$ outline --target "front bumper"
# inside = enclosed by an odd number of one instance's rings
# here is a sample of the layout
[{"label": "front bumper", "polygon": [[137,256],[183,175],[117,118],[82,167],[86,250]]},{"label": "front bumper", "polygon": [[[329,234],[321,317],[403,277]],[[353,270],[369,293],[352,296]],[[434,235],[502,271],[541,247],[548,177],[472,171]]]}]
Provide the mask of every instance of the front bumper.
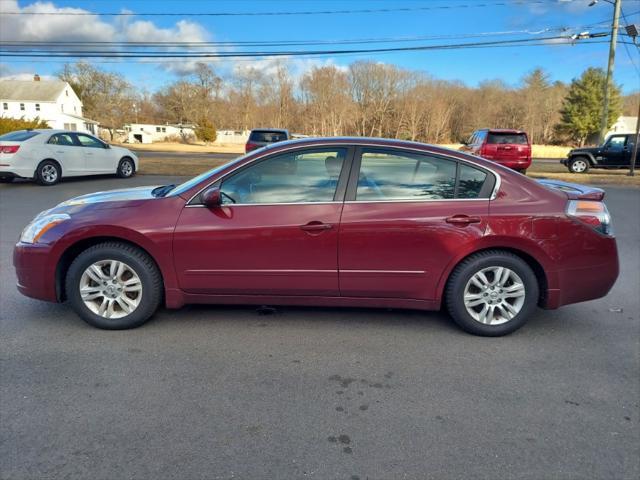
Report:
[{"label": "front bumper", "polygon": [[13,261],[18,281],[17,286],[18,290],[26,296],[41,300],[56,302],[57,298],[55,275],[55,266],[51,260],[51,246],[46,244],[31,244],[19,243],[14,247]]}]

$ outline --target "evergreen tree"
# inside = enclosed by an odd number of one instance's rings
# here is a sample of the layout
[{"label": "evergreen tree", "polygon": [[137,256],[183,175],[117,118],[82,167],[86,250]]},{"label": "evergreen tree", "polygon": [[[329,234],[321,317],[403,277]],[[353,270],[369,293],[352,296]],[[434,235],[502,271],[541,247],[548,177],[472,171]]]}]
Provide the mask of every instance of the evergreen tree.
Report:
[{"label": "evergreen tree", "polygon": [[[603,109],[604,93],[606,81],[606,76],[603,70],[598,68],[587,68],[579,79],[574,79],[564,100],[559,126],[559,130],[582,146],[588,137],[599,132]],[[616,121],[621,111],[621,92],[619,87],[613,84],[611,88],[607,124],[608,128]]]}]

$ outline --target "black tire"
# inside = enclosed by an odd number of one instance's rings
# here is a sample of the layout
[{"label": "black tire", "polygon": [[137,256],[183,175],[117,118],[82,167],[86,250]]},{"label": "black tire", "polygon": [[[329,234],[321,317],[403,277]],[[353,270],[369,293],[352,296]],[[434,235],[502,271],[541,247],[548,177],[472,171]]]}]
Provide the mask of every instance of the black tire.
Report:
[{"label": "black tire", "polygon": [[119,163],[118,168],[116,173],[118,177],[123,178],[129,178],[135,175],[135,164],[133,160],[128,157],[124,157],[126,158],[121,159]]},{"label": "black tire", "polygon": [[571,159],[568,165],[568,170],[572,173],[588,173],[590,166],[590,162],[588,158],[580,156]]},{"label": "black tire", "polygon": [[[481,336],[500,336],[509,334],[522,327],[536,308],[539,296],[539,287],[537,279],[534,273],[527,263],[515,254],[499,250],[490,250],[472,255],[463,261],[455,268],[448,281],[445,292],[445,300],[448,311],[456,324],[469,333]],[[524,301],[517,314],[506,322],[493,325],[480,322],[472,317],[464,303],[465,288],[475,274],[486,268],[492,267],[506,267],[518,276],[524,286]],[[477,308],[482,309],[482,303]]]},{"label": "black tire", "polygon": [[[136,328],[148,321],[158,308],[162,299],[163,285],[161,275],[154,261],[143,251],[133,246],[118,242],[104,242],[91,247],[79,254],[72,263],[67,272],[65,282],[65,290],[68,301],[76,313],[89,324],[100,329],[116,330]],[[86,269],[98,261],[115,260],[126,263],[138,276],[142,287],[138,306],[130,314],[117,318],[106,318],[92,311],[84,302],[80,293],[80,288],[82,276]]]},{"label": "black tire", "polygon": [[38,166],[35,173],[35,178],[37,183],[44,186],[51,186],[56,184],[60,181],[61,177],[61,169],[58,163],[52,160],[43,160]]},{"label": "black tire", "polygon": [[15,177],[0,177],[0,183],[11,183],[14,181]]}]

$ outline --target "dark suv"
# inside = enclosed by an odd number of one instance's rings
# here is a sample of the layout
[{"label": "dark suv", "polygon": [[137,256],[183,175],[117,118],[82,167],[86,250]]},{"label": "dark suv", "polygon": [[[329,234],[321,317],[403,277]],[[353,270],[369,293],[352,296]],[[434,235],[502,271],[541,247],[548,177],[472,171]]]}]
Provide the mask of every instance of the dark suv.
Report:
[{"label": "dark suv", "polygon": [[[594,147],[585,147],[573,149],[569,152],[566,159],[562,159],[561,163],[565,165],[571,173],[585,173],[591,168],[622,168],[630,166],[630,161],[634,146],[634,140],[635,134],[614,134],[609,136],[603,145]],[[635,164],[639,166],[640,156],[636,154]]]},{"label": "dark suv", "polygon": [[288,130],[280,129],[255,129],[251,131],[245,147],[245,152],[248,153],[251,151],[265,146],[274,143],[288,140],[290,137]]}]

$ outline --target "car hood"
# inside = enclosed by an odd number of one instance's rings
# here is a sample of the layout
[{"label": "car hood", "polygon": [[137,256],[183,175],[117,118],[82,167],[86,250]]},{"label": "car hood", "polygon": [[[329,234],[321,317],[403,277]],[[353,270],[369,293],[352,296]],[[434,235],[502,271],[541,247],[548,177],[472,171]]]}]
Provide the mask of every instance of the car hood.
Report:
[{"label": "car hood", "polygon": [[[113,204],[113,206],[123,206],[129,202],[133,201],[148,200],[156,198],[152,195],[152,191],[159,186],[147,186],[99,192],[98,192],[75,197],[59,204],[58,207],[66,207],[93,204]],[[114,205],[119,203],[121,205]]]},{"label": "car hood", "polygon": [[600,151],[600,147],[581,147],[579,148],[571,149],[569,153],[573,154],[578,153],[590,153],[594,154],[599,152]]}]

